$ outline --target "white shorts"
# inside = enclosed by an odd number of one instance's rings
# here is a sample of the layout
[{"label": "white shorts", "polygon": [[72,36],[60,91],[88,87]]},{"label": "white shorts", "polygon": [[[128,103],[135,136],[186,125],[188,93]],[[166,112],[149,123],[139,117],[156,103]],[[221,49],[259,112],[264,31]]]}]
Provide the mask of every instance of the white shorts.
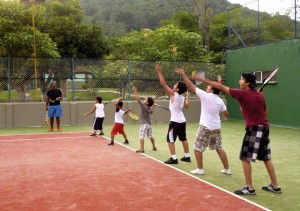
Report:
[{"label": "white shorts", "polygon": [[141,124],[140,127],[139,135],[139,139],[144,139],[147,134],[148,139],[149,138],[153,138],[152,130],[152,126],[149,124]]}]

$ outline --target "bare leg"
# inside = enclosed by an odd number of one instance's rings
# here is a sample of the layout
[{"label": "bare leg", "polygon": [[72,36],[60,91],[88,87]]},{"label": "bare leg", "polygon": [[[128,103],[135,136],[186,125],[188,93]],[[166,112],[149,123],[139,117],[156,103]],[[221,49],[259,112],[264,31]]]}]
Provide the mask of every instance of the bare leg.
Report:
[{"label": "bare leg", "polygon": [[168,144],[169,150],[171,155],[175,155],[176,154],[175,149],[175,144],[171,142],[168,142]]},{"label": "bare leg", "polygon": [[154,138],[150,138],[150,140],[152,144],[153,149],[156,149],[155,142]]},{"label": "bare leg", "polygon": [[60,119],[61,118],[57,117],[56,118],[57,129],[60,129]]},{"label": "bare leg", "polygon": [[202,152],[200,152],[196,150],[194,150],[195,155],[197,163],[198,170],[199,169],[203,169],[203,157]]},{"label": "bare leg", "polygon": [[144,150],[144,139],[140,139],[140,142],[141,150]]},{"label": "bare leg", "polygon": [[245,178],[246,184],[250,189],[253,189],[252,182],[252,171],[250,162],[245,160],[242,160],[243,169]]},{"label": "bare leg", "polygon": [[276,187],[277,186],[278,186],[277,178],[275,172],[274,166],[272,160],[266,160],[268,161],[264,161],[264,163],[270,177],[272,185]]},{"label": "bare leg", "polygon": [[123,134],[122,134],[124,138],[125,142],[127,139],[127,137],[125,133]]},{"label": "bare leg", "polygon": [[224,169],[229,169],[229,165],[226,153],[224,150],[225,149],[218,149],[220,150],[216,150],[216,151],[218,154],[221,160],[224,167]]},{"label": "bare leg", "polygon": [[182,141],[183,148],[185,153],[189,153],[189,148],[188,141],[186,140],[184,141]]},{"label": "bare leg", "polygon": [[53,128],[54,122],[54,118],[50,118],[50,128]]}]

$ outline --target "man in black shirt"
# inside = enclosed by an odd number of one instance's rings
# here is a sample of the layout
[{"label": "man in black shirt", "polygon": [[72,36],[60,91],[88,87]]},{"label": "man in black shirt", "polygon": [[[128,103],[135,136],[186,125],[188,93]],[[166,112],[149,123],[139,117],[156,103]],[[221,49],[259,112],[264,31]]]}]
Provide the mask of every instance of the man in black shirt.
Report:
[{"label": "man in black shirt", "polygon": [[57,132],[61,132],[62,131],[60,127],[60,118],[62,115],[62,109],[60,103],[61,100],[63,99],[61,90],[59,89],[57,89],[56,81],[51,81],[51,89],[47,91],[46,106],[46,111],[48,111],[48,115],[50,119],[50,127],[48,131],[48,132],[52,132],[53,131],[54,117],[56,117],[57,131]]}]

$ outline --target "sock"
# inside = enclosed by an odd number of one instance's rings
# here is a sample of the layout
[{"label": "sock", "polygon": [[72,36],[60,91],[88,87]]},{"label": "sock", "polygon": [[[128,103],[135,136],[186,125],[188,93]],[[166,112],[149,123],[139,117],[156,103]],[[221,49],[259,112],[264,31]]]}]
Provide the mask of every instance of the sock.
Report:
[{"label": "sock", "polygon": [[190,157],[190,154],[189,153],[185,153],[184,156],[186,157]]},{"label": "sock", "polygon": [[176,154],[175,155],[171,155],[172,159],[175,160],[177,159]]}]

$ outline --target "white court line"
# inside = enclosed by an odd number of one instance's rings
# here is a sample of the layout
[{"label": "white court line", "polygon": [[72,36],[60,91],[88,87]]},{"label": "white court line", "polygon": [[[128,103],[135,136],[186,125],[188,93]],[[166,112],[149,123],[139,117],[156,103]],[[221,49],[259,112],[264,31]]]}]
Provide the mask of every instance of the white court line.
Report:
[{"label": "white court line", "polygon": [[[140,155],[147,157],[153,160],[162,164],[167,167],[171,168],[180,172],[184,174],[200,181],[208,185],[218,189],[231,195],[235,197],[245,201],[257,207],[267,211],[271,211],[271,210],[256,203],[242,197],[231,192],[227,190],[217,186],[204,180],[200,178],[190,174],[186,172],[171,165],[168,165],[161,161],[146,154],[142,153]],[[135,150],[126,145],[117,142],[113,142],[122,146],[135,152]],[[110,140],[111,139],[104,136],[101,137],[108,139],[106,140]],[[251,195],[250,197],[252,197]]]},{"label": "white court line", "polygon": [[[200,178],[190,174],[171,165],[167,165],[165,164],[161,161],[148,155],[143,153],[139,155],[147,157],[149,158],[164,165],[165,166],[173,169],[186,175],[202,182],[208,185],[218,189],[231,195],[235,197],[245,201],[259,208],[263,209],[267,211],[271,211],[270,210],[256,203],[242,197],[233,193],[228,191],[229,190],[224,189],[206,181]],[[50,140],[62,138],[65,139],[83,138],[87,138],[90,136],[73,136],[71,137],[65,137],[39,138],[18,139],[6,140],[0,140],[0,144],[2,142],[12,142],[27,141],[31,141]],[[126,148],[135,152],[135,150],[126,145],[122,144],[118,142],[113,142],[115,143]],[[109,138],[105,136],[100,136],[102,137],[110,141],[110,138]],[[77,133],[75,132],[69,132],[72,133]],[[31,135],[33,134],[29,134],[27,135]],[[45,133],[48,134],[50,133]]]}]

